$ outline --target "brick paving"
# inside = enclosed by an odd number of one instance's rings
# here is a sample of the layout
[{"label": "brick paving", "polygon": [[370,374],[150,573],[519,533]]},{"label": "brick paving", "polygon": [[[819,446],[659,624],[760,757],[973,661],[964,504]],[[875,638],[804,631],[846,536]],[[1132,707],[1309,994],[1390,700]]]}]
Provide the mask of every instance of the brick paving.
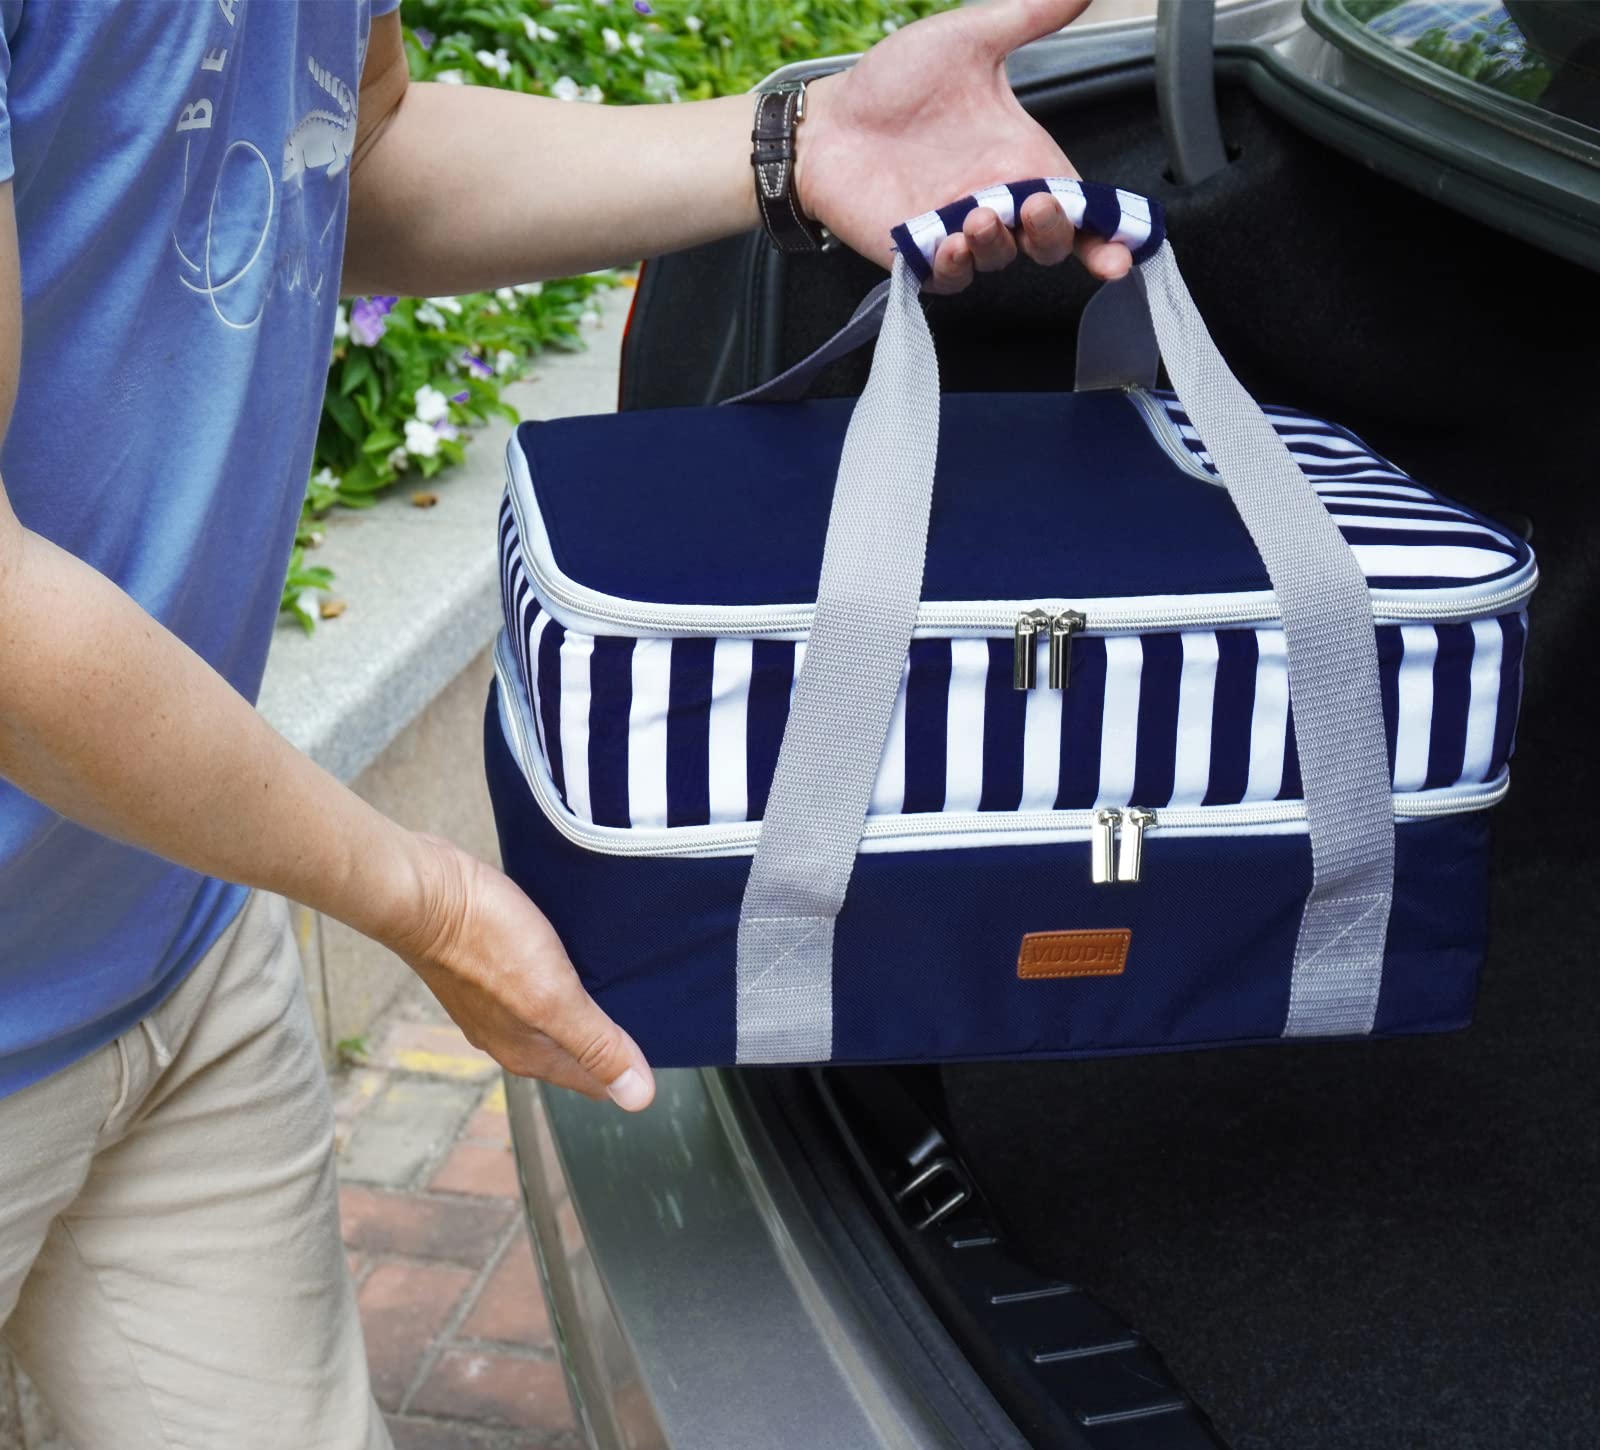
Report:
[{"label": "brick paving", "polygon": [[372,1033],[369,1060],[334,1079],[344,1236],[355,1281],[376,1396],[388,1419],[397,1450],[579,1450],[577,1434],[522,1213],[501,1079],[493,1061],[473,1048],[420,987],[404,999]]}]

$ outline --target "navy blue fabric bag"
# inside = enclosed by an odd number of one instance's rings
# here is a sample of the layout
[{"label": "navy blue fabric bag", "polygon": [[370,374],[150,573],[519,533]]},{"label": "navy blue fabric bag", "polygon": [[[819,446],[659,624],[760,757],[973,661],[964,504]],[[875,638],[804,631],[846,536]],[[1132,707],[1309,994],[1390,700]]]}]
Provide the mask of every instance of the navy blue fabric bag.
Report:
[{"label": "navy blue fabric bag", "polygon": [[[1179,277],[1155,206],[1112,188],[1057,179],[997,186],[898,228],[895,271],[831,345],[740,404],[523,424],[512,441],[500,541],[506,619],[485,738],[504,866],[551,917],[587,987],[658,1065],[1059,1057],[1320,1037],[1437,1032],[1469,1023],[1486,939],[1488,808],[1505,794],[1535,560],[1519,537],[1415,481],[1335,423],[1251,402],[1220,360]],[[939,241],[980,203],[1009,223],[1027,193],[1051,189],[1076,223],[1130,244],[1173,389],[941,396],[917,290]],[[871,379],[860,401],[764,401],[798,394],[817,365],[878,331]]]}]

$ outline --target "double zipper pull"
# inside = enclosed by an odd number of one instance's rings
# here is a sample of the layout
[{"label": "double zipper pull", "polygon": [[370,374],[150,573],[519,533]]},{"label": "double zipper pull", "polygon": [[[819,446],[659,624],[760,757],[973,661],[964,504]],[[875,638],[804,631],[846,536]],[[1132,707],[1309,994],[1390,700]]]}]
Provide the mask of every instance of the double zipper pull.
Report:
[{"label": "double zipper pull", "polygon": [[1107,884],[1113,881],[1112,864],[1117,826],[1120,820],[1120,812],[1110,809],[1102,809],[1096,812],[1091,833],[1091,878],[1093,884]]},{"label": "double zipper pull", "polygon": [[[1035,688],[1037,671],[1036,640],[1040,630],[1051,626],[1051,619],[1043,610],[1034,609],[1019,616],[1014,631],[1013,688],[1019,690],[1031,690]],[[1054,642],[1052,637],[1052,670],[1054,658]]]},{"label": "double zipper pull", "polygon": [[1070,667],[1073,636],[1084,629],[1086,621],[1082,613],[1069,610],[1058,613],[1050,622],[1049,651],[1049,684],[1052,689],[1066,691],[1070,681]]},{"label": "double zipper pull", "polygon": [[1121,883],[1136,883],[1140,879],[1145,829],[1155,823],[1155,812],[1139,808],[1131,808],[1123,814],[1118,853],[1117,881]]},{"label": "double zipper pull", "polygon": [[1156,812],[1131,806],[1126,811],[1103,807],[1095,812],[1091,829],[1091,878],[1093,884],[1136,883],[1140,879],[1145,831],[1156,824]]}]

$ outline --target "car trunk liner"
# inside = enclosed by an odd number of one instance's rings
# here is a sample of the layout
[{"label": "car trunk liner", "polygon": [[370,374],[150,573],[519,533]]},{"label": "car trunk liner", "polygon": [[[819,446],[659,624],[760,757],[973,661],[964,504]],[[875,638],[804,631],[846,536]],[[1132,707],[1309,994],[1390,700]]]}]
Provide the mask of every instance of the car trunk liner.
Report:
[{"label": "car trunk liner", "polygon": [[1235,1450],[1313,1450],[1592,1446],[1600,1444],[1600,1232],[1600,1077],[1596,1063],[1600,928],[1592,879],[1559,860],[1528,860],[1502,872],[1496,891],[1498,934],[1474,1030],[1455,1037],[1042,1065],[963,1067],[943,1074],[958,1143],[1012,1236],[1013,1246],[1043,1269],[1083,1284],[1143,1331]]}]

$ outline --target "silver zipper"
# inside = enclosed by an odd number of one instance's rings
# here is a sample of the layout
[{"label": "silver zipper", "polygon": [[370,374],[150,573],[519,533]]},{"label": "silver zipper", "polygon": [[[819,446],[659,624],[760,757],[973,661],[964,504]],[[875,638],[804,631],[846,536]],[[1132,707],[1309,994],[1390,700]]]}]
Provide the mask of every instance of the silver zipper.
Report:
[{"label": "silver zipper", "polygon": [[1127,385],[1121,390],[1140,415],[1153,439],[1179,468],[1204,482],[1216,487],[1222,487],[1221,479],[1203,466],[1191,450],[1186,447],[1165,409],[1145,390],[1135,385]]},{"label": "silver zipper", "polygon": [[1051,617],[1043,610],[1031,609],[1018,616],[1013,633],[1014,654],[1013,663],[1013,689],[1026,691],[1036,687],[1037,662],[1036,641],[1040,629],[1051,627]]},{"label": "silver zipper", "polygon": [[1118,858],[1117,881],[1123,883],[1138,883],[1141,874],[1145,831],[1156,826],[1157,816],[1153,810],[1131,807],[1123,813]]},{"label": "silver zipper", "polygon": [[1093,884],[1107,884],[1113,880],[1113,857],[1117,827],[1121,818],[1121,813],[1114,809],[1095,810],[1090,838],[1091,854],[1091,880]]},{"label": "silver zipper", "polygon": [[1034,608],[1019,614],[1013,629],[1014,654],[1013,665],[1013,687],[1018,690],[1033,690],[1037,682],[1037,660],[1036,641],[1041,631],[1048,631],[1048,681],[1051,689],[1065,690],[1069,684],[1072,638],[1085,629],[1086,619],[1084,613],[1074,610],[1062,610],[1052,614],[1041,608]]},{"label": "silver zipper", "polygon": [[1057,613],[1051,621],[1048,672],[1050,689],[1065,691],[1070,681],[1070,671],[1072,638],[1086,628],[1086,616],[1080,611],[1064,610]]}]

